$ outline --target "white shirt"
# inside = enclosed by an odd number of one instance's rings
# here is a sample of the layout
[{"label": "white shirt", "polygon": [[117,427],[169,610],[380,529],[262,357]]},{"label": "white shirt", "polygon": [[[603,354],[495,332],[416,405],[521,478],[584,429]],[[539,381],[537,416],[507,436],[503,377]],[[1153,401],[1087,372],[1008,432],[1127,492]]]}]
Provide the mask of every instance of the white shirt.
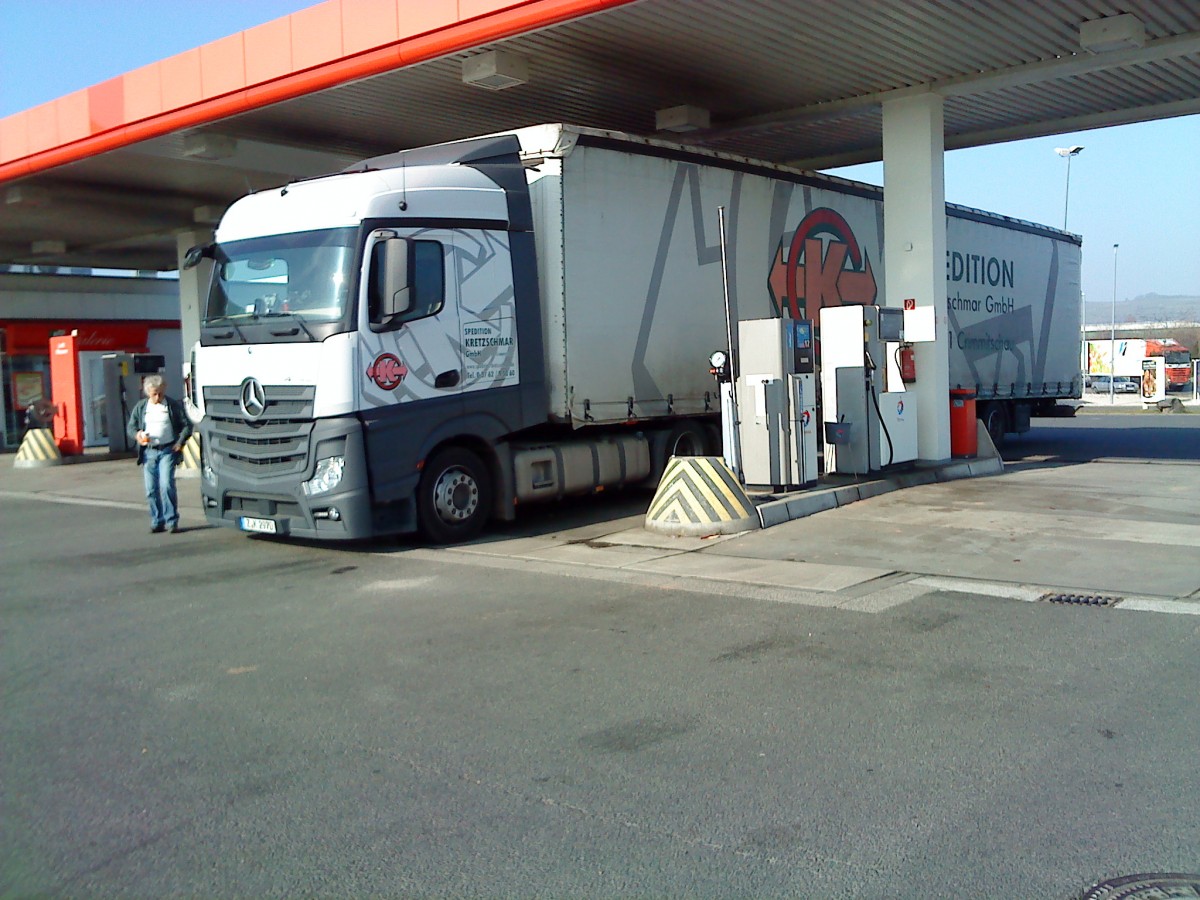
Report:
[{"label": "white shirt", "polygon": [[163,446],[170,444],[174,438],[174,433],[170,420],[168,407],[165,402],[155,403],[149,400],[146,405],[145,416],[145,428],[151,444]]}]

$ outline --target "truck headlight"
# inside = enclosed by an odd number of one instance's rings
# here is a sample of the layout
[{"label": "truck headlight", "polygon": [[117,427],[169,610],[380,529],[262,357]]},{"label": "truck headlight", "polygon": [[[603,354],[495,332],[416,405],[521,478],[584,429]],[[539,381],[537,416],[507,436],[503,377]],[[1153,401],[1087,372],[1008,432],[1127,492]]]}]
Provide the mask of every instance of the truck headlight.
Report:
[{"label": "truck headlight", "polygon": [[316,465],[314,476],[303,484],[303,489],[308,496],[327,492],[337,487],[341,480],[345,465],[345,459],[342,455],[319,460]]}]

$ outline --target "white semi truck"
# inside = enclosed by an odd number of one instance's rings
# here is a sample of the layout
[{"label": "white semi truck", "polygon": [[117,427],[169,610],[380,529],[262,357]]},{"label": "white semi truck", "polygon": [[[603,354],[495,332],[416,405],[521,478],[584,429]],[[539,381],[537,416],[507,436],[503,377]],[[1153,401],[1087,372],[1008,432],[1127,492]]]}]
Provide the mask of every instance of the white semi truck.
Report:
[{"label": "white semi truck", "polygon": [[[256,193],[234,203],[220,222],[214,244],[194,250],[191,259],[213,258],[213,277],[195,357],[194,398],[202,408],[202,498],[209,521],[250,531],[320,539],[345,539],[418,530],[434,542],[461,540],[477,532],[488,518],[511,519],[518,505],[654,480],[670,455],[720,452],[718,387],[709,373],[709,353],[727,345],[717,208],[725,207],[730,307],[735,320],[783,315],[814,320],[823,305],[883,303],[881,192],[871,186],[610,132],[550,124],[367,160],[339,174]],[[959,207],[948,207],[948,322],[952,387],[971,386],[1000,429],[1020,427],[1034,408],[1079,395],[1079,238],[1051,229]]]}]

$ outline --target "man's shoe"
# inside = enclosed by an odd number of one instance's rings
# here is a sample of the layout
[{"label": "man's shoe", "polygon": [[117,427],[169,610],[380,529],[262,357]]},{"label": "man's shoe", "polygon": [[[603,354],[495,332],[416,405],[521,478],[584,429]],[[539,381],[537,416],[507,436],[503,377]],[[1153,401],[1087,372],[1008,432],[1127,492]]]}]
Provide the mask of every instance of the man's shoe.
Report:
[{"label": "man's shoe", "polygon": [[180,529],[178,524],[172,524],[169,528],[169,533],[175,534],[179,533]]},{"label": "man's shoe", "polygon": [[150,533],[162,533],[165,529],[165,525],[157,525],[150,528]]}]

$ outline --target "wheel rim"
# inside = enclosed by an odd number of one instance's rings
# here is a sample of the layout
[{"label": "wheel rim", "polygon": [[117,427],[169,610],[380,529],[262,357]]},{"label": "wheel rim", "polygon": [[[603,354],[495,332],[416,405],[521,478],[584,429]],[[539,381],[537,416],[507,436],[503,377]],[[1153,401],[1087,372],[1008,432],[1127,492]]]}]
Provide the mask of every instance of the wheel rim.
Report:
[{"label": "wheel rim", "polygon": [[438,478],[433,491],[433,504],[434,510],[440,520],[449,524],[460,524],[469,520],[479,508],[479,485],[468,471],[456,467],[445,470]]}]

